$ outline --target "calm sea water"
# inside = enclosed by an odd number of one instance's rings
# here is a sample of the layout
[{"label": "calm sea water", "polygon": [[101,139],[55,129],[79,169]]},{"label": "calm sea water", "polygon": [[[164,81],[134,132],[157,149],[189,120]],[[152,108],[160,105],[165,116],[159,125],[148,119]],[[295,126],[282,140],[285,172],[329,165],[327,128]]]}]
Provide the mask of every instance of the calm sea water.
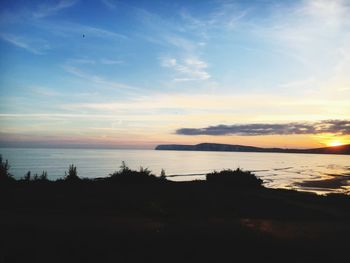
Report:
[{"label": "calm sea water", "polygon": [[[0,148],[0,152],[4,159],[8,159],[11,166],[10,172],[17,178],[22,177],[27,171],[40,174],[43,170],[47,171],[50,179],[62,178],[70,163],[77,166],[79,176],[91,178],[96,177],[104,177],[118,169],[124,160],[130,168],[137,169],[141,166],[148,168],[155,174],[159,175],[162,167],[171,180],[180,181],[199,179],[204,179],[206,173],[227,168],[234,169],[239,167],[243,169],[252,171],[259,177],[264,180],[264,184],[268,187],[279,188],[279,187],[318,192],[318,193],[337,192],[350,193],[350,189],[348,180],[350,173],[350,156],[333,155],[292,154],[280,153],[250,153],[228,152],[210,152],[135,150],[86,149],[62,149]],[[299,186],[298,183],[310,180],[327,180],[334,178],[342,178],[343,185],[339,187],[320,188]]]}]

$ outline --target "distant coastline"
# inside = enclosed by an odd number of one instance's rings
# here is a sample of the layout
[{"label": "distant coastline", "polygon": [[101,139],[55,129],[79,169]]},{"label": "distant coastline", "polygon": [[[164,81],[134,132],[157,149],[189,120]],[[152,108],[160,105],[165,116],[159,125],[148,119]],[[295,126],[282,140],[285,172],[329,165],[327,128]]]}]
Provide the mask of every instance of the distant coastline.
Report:
[{"label": "distant coastline", "polygon": [[350,155],[350,144],[338,146],[318,148],[304,149],[295,149],[273,148],[264,148],[251,146],[237,145],[224,144],[210,143],[200,143],[202,144],[190,145],[171,144],[161,145],[155,146],[155,150],[165,150],[188,151],[215,151],[238,152],[261,152],[284,153],[294,153],[317,154],[337,154]]}]

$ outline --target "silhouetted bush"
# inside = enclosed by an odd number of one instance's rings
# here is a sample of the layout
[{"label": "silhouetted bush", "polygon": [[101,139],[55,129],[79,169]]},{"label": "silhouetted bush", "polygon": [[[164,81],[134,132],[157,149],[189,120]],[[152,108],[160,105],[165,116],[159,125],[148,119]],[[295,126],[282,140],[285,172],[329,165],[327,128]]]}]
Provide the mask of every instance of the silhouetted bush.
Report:
[{"label": "silhouetted bush", "polygon": [[28,171],[21,180],[24,181],[28,182],[31,181],[31,173],[32,172]]},{"label": "silhouetted bush", "polygon": [[[66,181],[73,182],[80,181],[80,179],[77,174],[77,167],[72,164],[72,165],[69,166],[68,174],[66,171],[65,174],[64,180]],[[47,178],[47,175],[46,176]]]},{"label": "silhouetted bush", "polygon": [[160,179],[165,180],[166,180],[166,174],[164,169],[161,169],[160,178]]},{"label": "silhouetted bush", "polygon": [[25,182],[45,182],[49,181],[47,171],[43,171],[41,175],[39,176],[37,173],[32,176],[30,171],[28,171],[24,176],[24,177],[20,179],[20,181]]},{"label": "silhouetted bush", "polygon": [[8,162],[8,160],[3,161],[2,156],[1,154],[0,157],[0,182],[6,182],[15,181],[15,180],[11,174],[9,172],[10,166]]},{"label": "silhouetted bush", "polygon": [[127,166],[124,161],[123,161],[119,171],[115,171],[114,173],[110,174],[110,180],[114,182],[131,183],[147,183],[158,182],[162,180],[158,177],[152,174],[150,170],[147,168],[140,167],[139,171],[133,170],[128,167]]},{"label": "silhouetted bush", "polygon": [[212,173],[207,174],[206,177],[207,182],[212,183],[221,183],[233,185],[239,187],[258,187],[262,186],[263,181],[255,176],[255,175],[248,171],[244,171],[238,168],[235,170],[227,169],[219,172],[215,171]]},{"label": "silhouetted bush", "polygon": [[33,180],[34,181],[38,181],[39,179],[39,177],[37,173],[35,175],[34,173]]},{"label": "silhouetted bush", "polygon": [[47,171],[43,171],[39,178],[38,177],[38,181],[48,181],[48,176]]}]

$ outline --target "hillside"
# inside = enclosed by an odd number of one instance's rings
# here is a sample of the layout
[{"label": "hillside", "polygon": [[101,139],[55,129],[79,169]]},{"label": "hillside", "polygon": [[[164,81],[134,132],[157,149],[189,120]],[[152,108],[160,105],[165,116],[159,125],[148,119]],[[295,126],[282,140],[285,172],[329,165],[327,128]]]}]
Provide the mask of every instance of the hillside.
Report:
[{"label": "hillside", "polygon": [[291,153],[300,153],[321,154],[350,154],[350,144],[332,147],[328,147],[307,149],[294,149],[272,148],[265,148],[249,146],[239,145],[222,144],[212,143],[203,143],[195,145],[179,145],[175,144],[163,145],[158,145],[154,150],[166,150],[189,151],[217,151],[240,152],[268,152]]}]

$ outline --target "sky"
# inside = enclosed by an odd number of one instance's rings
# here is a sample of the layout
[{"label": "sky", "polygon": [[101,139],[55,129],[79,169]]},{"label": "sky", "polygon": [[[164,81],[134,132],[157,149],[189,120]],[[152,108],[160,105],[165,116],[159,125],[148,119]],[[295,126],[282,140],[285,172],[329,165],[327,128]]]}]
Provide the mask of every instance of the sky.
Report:
[{"label": "sky", "polygon": [[350,0],[311,0],[279,1],[275,0],[197,1],[162,1],[66,0],[46,1],[4,0],[0,8],[0,146],[71,147],[152,148],[158,144],[191,144],[210,142],[272,147],[307,148],[350,143]]}]

